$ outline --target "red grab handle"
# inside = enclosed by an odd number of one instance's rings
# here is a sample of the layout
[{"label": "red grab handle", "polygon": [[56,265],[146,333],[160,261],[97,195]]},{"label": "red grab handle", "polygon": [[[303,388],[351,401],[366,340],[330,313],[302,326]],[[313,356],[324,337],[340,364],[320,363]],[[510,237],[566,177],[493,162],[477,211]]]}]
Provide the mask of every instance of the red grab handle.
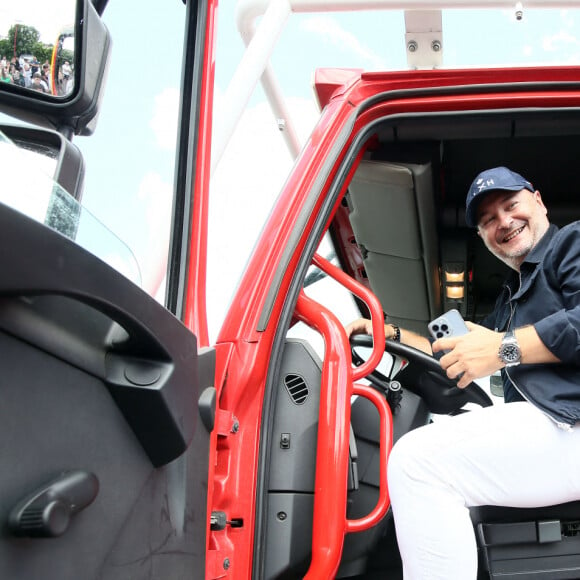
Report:
[{"label": "red grab handle", "polygon": [[[343,326],[333,313],[301,292],[296,307],[297,317],[321,333],[325,342],[325,354],[322,367],[315,486],[313,522],[312,557],[311,564],[305,579],[312,580],[334,577],[339,566],[345,533],[365,530],[379,522],[389,508],[389,500],[386,476],[387,460],[392,444],[392,418],[386,399],[369,387],[353,385],[353,381],[365,376],[375,368],[382,358],[385,342],[383,312],[379,302],[372,292],[347,275],[322,257],[315,255],[313,262],[318,267],[366,302],[371,312],[374,340],[373,350],[368,360],[361,367],[353,368],[351,363],[350,346]],[[346,514],[350,424],[350,401],[353,394],[367,398],[377,407],[380,417],[380,455],[381,459],[379,499],[375,507],[366,517],[348,521]],[[344,511],[335,508],[344,505]]]}]

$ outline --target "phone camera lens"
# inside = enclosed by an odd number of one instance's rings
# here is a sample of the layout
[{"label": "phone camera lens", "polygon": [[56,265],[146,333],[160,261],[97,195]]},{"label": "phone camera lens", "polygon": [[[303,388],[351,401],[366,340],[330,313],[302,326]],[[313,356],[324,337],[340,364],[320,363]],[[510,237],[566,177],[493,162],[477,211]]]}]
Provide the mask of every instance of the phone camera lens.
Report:
[{"label": "phone camera lens", "polygon": [[439,326],[437,325],[433,325],[432,329],[433,329],[434,332],[438,332],[439,330]]},{"label": "phone camera lens", "polygon": [[448,330],[448,325],[446,324],[442,324],[441,326],[441,330],[445,332],[449,331]]},{"label": "phone camera lens", "polygon": [[444,333],[439,331],[440,332],[436,332],[437,339],[438,338],[442,338],[444,335]]}]

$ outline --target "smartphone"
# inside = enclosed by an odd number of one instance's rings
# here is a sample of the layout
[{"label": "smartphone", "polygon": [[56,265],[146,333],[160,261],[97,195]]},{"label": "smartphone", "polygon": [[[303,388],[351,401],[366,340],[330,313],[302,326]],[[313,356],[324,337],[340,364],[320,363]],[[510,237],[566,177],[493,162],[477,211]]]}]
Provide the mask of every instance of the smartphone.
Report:
[{"label": "smartphone", "polygon": [[428,324],[428,329],[433,338],[437,339],[463,335],[469,332],[467,327],[459,311],[455,309],[451,309]]}]

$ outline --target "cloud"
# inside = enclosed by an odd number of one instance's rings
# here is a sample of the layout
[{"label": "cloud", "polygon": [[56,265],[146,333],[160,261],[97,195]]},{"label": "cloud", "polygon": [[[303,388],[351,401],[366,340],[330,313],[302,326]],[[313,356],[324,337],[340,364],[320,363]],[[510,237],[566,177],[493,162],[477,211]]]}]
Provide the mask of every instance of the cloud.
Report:
[{"label": "cloud", "polygon": [[139,206],[145,208],[146,214],[144,223],[145,227],[134,233],[140,238],[138,243],[132,243],[131,247],[136,248],[137,258],[142,274],[142,287],[153,295],[157,294],[166,273],[172,203],[173,188],[171,184],[165,181],[159,173],[147,171],[141,181],[137,195]]},{"label": "cloud", "polygon": [[560,13],[561,18],[564,25],[568,28],[573,28],[574,24],[574,19],[573,15],[569,10],[565,9],[563,9]]},{"label": "cloud", "polygon": [[141,181],[137,196],[139,200],[147,210],[148,225],[153,226],[164,220],[159,218],[169,217],[170,209],[167,205],[171,206],[172,190],[171,184],[165,182],[160,174],[152,171],[147,171]]},{"label": "cloud", "polygon": [[180,94],[178,88],[168,87],[154,97],[154,112],[149,124],[155,135],[159,147],[165,150],[172,151],[176,149],[179,103]]},{"label": "cloud", "polygon": [[357,55],[363,58],[369,65],[366,69],[378,69],[383,70],[387,68],[383,59],[375,52],[362,44],[356,36],[342,27],[337,20],[329,16],[314,16],[307,19],[301,24],[301,28],[316,35],[320,39],[335,46],[344,52]]},{"label": "cloud", "polygon": [[571,47],[576,48],[580,45],[579,41],[575,36],[564,30],[561,30],[550,36],[544,36],[542,40],[542,47],[545,52],[555,52],[561,50],[566,50]]}]

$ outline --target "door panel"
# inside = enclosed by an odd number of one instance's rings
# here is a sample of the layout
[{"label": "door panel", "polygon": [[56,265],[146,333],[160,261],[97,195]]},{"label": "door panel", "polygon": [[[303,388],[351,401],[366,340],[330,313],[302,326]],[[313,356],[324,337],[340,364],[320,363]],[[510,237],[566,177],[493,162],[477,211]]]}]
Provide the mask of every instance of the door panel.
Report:
[{"label": "door panel", "polygon": [[[206,386],[197,377],[213,377],[213,356],[198,357],[196,339],[180,321],[140,289],[98,259],[59,234],[5,206],[0,206],[0,461],[3,469],[0,481],[0,578],[77,579],[197,578],[205,565],[206,499],[208,474],[209,434],[198,415],[198,399]],[[59,487],[70,480],[69,471],[99,482],[96,497],[81,509],[76,498],[83,494],[82,483],[59,493]],[[14,522],[14,509],[33,493],[46,490],[44,497],[37,499],[27,515]]]}]

